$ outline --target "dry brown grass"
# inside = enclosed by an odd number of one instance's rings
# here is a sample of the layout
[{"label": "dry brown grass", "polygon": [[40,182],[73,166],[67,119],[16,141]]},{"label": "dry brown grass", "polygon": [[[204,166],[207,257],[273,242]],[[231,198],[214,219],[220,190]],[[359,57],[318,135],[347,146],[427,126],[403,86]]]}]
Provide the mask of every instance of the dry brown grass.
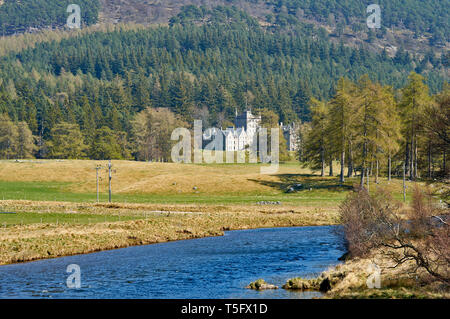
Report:
[{"label": "dry brown grass", "polygon": [[319,208],[315,206],[281,205],[283,206],[269,205],[240,205],[236,204],[228,205],[213,205],[207,204],[203,205],[195,204],[152,204],[130,203],[105,203],[93,204],[85,203],[34,201],[17,200],[0,200],[0,207],[6,211],[43,213],[47,212],[56,213],[83,213],[105,215],[116,215],[119,213],[123,215],[133,215],[140,214],[144,217],[146,213],[162,212],[167,213],[217,213],[221,212],[232,213],[236,212],[259,213],[266,215],[287,214],[300,214],[310,216],[320,222],[325,220],[332,224],[337,224],[338,207],[330,208]]},{"label": "dry brown grass", "polygon": [[[440,282],[432,279],[425,271],[421,270],[414,272],[415,266],[413,262],[403,264],[393,268],[394,264],[390,259],[386,257],[386,252],[381,249],[374,249],[369,256],[362,258],[353,258],[344,263],[331,268],[323,272],[319,277],[310,279],[298,278],[289,279],[283,287],[284,289],[305,290],[321,290],[323,287],[327,291],[323,298],[384,298],[396,299],[413,298],[424,298],[428,299],[433,298],[450,298],[450,292],[449,287]],[[373,265],[375,264],[381,269],[380,288],[368,288],[367,281],[369,277],[373,274]]]},{"label": "dry brown grass", "polygon": [[[330,291],[326,294],[325,298],[446,298],[450,298],[450,294],[449,287],[431,279],[425,271],[420,269],[416,272],[411,271],[416,268],[414,262],[410,262],[394,267],[395,263],[386,256],[386,249],[375,249],[367,258],[354,258],[324,272],[321,277],[327,277],[340,278]],[[371,274],[370,264],[376,264],[381,270],[381,289],[369,289],[366,282]]]},{"label": "dry brown grass", "polygon": [[[256,181],[279,182],[278,176],[260,175],[260,165],[201,165],[187,164],[183,165],[171,163],[153,163],[122,161],[113,161],[115,172],[113,182],[114,193],[133,193],[137,194],[148,193],[158,194],[179,193],[193,193],[194,185],[203,194],[228,194],[255,193],[262,192],[266,194],[280,193],[271,187]],[[104,192],[107,188],[107,180],[106,161],[50,161],[40,160],[19,162],[5,161],[0,162],[0,180],[14,182],[64,182],[73,183],[67,191],[86,193],[94,193],[96,189],[95,166],[102,165],[105,169],[101,171],[101,188]],[[278,174],[311,174],[310,170],[301,168],[300,165],[281,165]]]}]

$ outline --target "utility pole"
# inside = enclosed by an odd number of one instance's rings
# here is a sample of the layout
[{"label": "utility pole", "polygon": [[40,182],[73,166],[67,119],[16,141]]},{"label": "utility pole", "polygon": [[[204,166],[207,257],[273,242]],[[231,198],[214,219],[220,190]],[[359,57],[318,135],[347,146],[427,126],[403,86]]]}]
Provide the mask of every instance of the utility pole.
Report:
[{"label": "utility pole", "polygon": [[99,170],[101,170],[101,166],[99,166],[97,165],[95,169],[96,171],[96,187],[97,199],[97,203],[99,203]]},{"label": "utility pole", "polygon": [[112,166],[111,161],[110,159],[108,164],[109,176],[109,201],[111,204],[112,200],[112,192],[111,188],[112,172]]}]

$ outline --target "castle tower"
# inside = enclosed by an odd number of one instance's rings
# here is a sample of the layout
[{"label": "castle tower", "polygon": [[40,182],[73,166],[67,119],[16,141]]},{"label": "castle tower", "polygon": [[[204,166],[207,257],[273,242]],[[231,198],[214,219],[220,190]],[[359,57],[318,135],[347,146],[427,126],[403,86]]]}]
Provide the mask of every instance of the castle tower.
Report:
[{"label": "castle tower", "polygon": [[261,123],[261,116],[256,116],[251,113],[251,110],[246,110],[245,112],[235,118],[235,123],[236,129],[242,128],[245,130],[247,143],[245,144],[250,145],[253,141],[255,136],[256,136]]}]

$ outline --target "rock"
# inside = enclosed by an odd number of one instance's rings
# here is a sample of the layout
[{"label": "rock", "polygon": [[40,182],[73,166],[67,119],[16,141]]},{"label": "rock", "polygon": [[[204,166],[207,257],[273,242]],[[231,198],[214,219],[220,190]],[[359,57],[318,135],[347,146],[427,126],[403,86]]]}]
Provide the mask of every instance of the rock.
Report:
[{"label": "rock", "polygon": [[286,191],[287,193],[291,193],[296,192],[303,189],[304,188],[302,184],[294,184],[290,186],[289,186]]},{"label": "rock", "polygon": [[339,261],[344,261],[348,259],[349,259],[350,255],[349,252],[344,253],[341,257],[338,258]]},{"label": "rock", "polygon": [[327,291],[331,290],[331,283],[328,277],[326,278],[320,283],[319,287],[319,291],[323,292],[327,292]]},{"label": "rock", "polygon": [[279,205],[283,204],[279,201],[261,201],[256,203],[259,205]]},{"label": "rock", "polygon": [[[325,279],[318,277],[320,278],[309,279],[305,279],[298,277],[299,278],[294,278],[287,281],[287,283],[282,287],[285,289],[300,290],[304,290],[321,291],[321,285]],[[327,287],[327,284],[324,284],[324,288]]]},{"label": "rock", "polygon": [[304,279],[299,277],[297,278],[289,279],[286,284],[282,287],[283,289],[300,290],[319,290],[320,284],[318,284],[317,279]]},{"label": "rock", "polygon": [[272,284],[269,284],[264,281],[264,279],[259,279],[251,283],[248,286],[244,287],[248,289],[261,290],[274,289],[278,289],[278,287]]}]

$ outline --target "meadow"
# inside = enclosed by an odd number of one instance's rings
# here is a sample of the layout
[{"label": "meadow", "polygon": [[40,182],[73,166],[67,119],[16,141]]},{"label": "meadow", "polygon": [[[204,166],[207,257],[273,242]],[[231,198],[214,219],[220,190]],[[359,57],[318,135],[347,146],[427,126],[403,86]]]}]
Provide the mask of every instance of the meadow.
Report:
[{"label": "meadow", "polygon": [[[261,201],[280,201],[284,204],[293,204],[306,206],[335,207],[345,198],[346,194],[360,179],[351,178],[341,185],[337,176],[329,177],[321,177],[316,173],[294,162],[281,164],[278,173],[271,175],[260,175],[261,164],[216,164],[210,165],[132,162],[128,161],[113,161],[113,174],[112,185],[114,202],[127,203],[234,205],[251,205]],[[96,203],[96,179],[95,166],[100,164],[103,168],[100,172],[100,202],[108,201],[108,190],[107,161],[57,161],[35,160],[33,161],[0,161],[0,200],[11,200],[54,201]],[[385,178],[380,178],[380,185],[390,187],[396,199],[402,199],[402,189],[401,180],[393,180],[389,184]],[[291,194],[287,192],[290,187],[301,183],[301,187]],[[339,169],[336,163],[335,172]],[[374,189],[378,186],[374,184]]]},{"label": "meadow", "polygon": [[[338,214],[339,205],[358,182],[358,178],[353,178],[340,185],[337,176],[322,177],[296,163],[286,163],[281,165],[278,173],[271,175],[260,175],[261,164],[235,164],[207,165],[113,161],[113,203],[108,203],[108,174],[105,161],[59,161],[31,160],[27,161],[0,161],[0,264],[28,261],[43,258],[49,258],[166,241],[222,235],[225,230],[248,229],[252,228],[327,225],[339,223]],[[396,199],[402,200],[402,180],[388,181],[380,177],[380,184],[371,184],[371,191],[381,186],[388,187]],[[96,203],[96,165],[102,165],[100,185],[100,203]],[[408,187],[408,201],[413,187]],[[289,191],[294,186],[295,192]]]}]

